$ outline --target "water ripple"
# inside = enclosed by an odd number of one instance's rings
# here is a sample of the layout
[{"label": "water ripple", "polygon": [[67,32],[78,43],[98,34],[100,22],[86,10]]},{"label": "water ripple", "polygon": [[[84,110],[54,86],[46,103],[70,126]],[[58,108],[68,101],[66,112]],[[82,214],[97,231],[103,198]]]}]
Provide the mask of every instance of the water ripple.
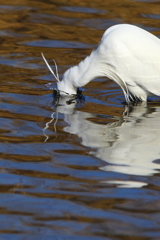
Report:
[{"label": "water ripple", "polygon": [[[160,170],[159,151],[160,107],[158,98],[152,98],[147,105],[138,105],[129,109],[125,104],[123,92],[117,85],[108,79],[96,79],[83,88],[83,101],[79,100],[70,101],[64,98],[54,101],[53,90],[56,86],[56,82],[49,72],[42,59],[40,52],[44,52],[47,59],[53,65],[52,59],[54,58],[58,65],[60,77],[70,67],[78,63],[96,47],[105,29],[114,24],[121,23],[133,23],[159,36],[159,27],[158,23],[160,7],[158,1],[145,0],[141,1],[112,1],[53,1],[18,1],[4,6],[1,0],[0,17],[0,40],[1,46],[0,63],[1,67],[0,80],[1,89],[0,96],[0,215],[0,239],[7,240],[35,239],[39,240],[62,239],[94,240],[133,239],[151,239],[156,240],[160,238],[159,223],[160,213],[159,202],[160,180],[159,182]],[[52,66],[54,71],[56,66]]]}]

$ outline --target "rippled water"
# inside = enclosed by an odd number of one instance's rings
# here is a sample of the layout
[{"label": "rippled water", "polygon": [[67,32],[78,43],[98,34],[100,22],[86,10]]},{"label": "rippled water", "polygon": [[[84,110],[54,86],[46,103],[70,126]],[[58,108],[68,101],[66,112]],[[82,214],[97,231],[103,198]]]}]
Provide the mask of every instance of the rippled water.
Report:
[{"label": "rippled water", "polygon": [[21,0],[13,1],[0,1],[0,83],[1,87],[0,96],[0,194],[0,240],[16,239],[59,239],[85,239],[107,239],[145,240],[147,239],[160,239],[160,102],[158,98],[152,99],[148,105],[137,106],[132,109],[127,109],[121,89],[113,82],[108,79],[97,79],[88,84],[83,90],[84,99],[68,104],[69,99],[60,99],[58,105],[54,104],[52,91],[48,83],[56,87],[56,83],[42,60],[41,53],[42,51],[55,71],[53,58],[57,60],[60,78],[66,69],[76,64],[89,54],[99,41],[105,29],[117,23],[130,23],[140,26],[160,37],[160,2],[152,0],[135,1],[129,0],[89,1],[56,1],[52,0],[30,1]]}]

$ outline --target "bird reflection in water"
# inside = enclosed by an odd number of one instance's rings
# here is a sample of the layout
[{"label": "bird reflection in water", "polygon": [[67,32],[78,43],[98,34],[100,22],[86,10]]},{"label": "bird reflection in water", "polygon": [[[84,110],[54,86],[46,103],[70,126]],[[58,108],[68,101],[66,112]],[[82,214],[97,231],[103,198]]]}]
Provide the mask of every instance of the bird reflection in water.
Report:
[{"label": "bird reflection in water", "polygon": [[[57,89],[53,89],[53,109],[55,110],[51,115],[51,119],[50,121],[46,123],[45,127],[43,129],[43,133],[45,137],[45,141],[43,142],[48,142],[46,141],[50,138],[49,137],[46,133],[46,131],[49,127],[49,126],[53,121],[54,123],[54,130],[56,133],[56,126],[58,119],[58,112],[61,112],[58,110],[62,107],[63,110],[62,111],[63,115],[65,112],[65,107],[67,112],[69,115],[69,108],[71,111],[71,115],[73,112],[72,112],[75,108],[75,105],[79,102],[83,103],[85,101],[85,97],[82,94],[82,89],[81,91],[78,87],[77,91],[77,94],[72,96],[71,95],[66,97],[61,97]],[[51,87],[50,85],[47,86]]]},{"label": "bird reflection in water", "polygon": [[[107,164],[99,169],[106,171],[111,171],[125,174],[141,176],[148,176],[159,172],[160,166],[156,160],[160,158],[160,106],[152,107],[148,107],[145,103],[129,108],[128,105],[122,117],[116,117],[116,122],[105,124],[99,124],[89,120],[97,118],[96,114],[76,110],[75,107],[77,103],[77,99],[65,97],[58,99],[55,112],[64,114],[64,121],[69,125],[63,130],[72,134],[75,134],[82,139],[82,144],[93,149],[93,151],[89,153],[106,162]],[[105,183],[113,183],[118,184],[121,186],[137,187],[141,187],[147,184],[146,183],[140,182],[131,182],[125,183],[121,181],[113,181],[115,180]]]}]

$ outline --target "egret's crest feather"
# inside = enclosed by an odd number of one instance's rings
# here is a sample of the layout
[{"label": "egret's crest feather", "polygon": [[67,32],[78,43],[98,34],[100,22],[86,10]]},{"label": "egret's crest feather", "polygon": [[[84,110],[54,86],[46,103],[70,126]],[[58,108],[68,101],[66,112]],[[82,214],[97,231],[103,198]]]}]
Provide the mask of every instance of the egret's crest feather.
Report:
[{"label": "egret's crest feather", "polygon": [[47,61],[43,54],[44,53],[41,53],[42,57],[48,68],[58,82],[60,82],[59,78],[57,65],[55,61],[56,60],[53,60],[55,64],[56,72],[56,74],[54,73]]}]

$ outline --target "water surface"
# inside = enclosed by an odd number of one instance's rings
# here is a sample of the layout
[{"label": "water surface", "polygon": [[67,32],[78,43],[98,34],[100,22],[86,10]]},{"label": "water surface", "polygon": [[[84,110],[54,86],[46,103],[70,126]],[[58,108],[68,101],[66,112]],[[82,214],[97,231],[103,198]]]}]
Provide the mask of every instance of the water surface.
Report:
[{"label": "water surface", "polygon": [[1,67],[0,80],[1,89],[0,94],[0,239],[6,240],[11,239],[36,239],[45,240],[51,239],[106,240],[119,239],[136,240],[151,239],[158,240],[160,236],[160,180],[160,102],[158,98],[152,98],[151,102],[129,109],[125,106],[123,93],[117,85],[108,79],[96,79],[83,88],[83,94],[85,101],[73,101],[69,104],[70,99],[61,99],[55,104],[52,91],[49,86],[56,87],[56,81],[49,72],[42,59],[41,54],[42,51],[55,71],[53,59],[57,61],[60,78],[66,69],[76,64],[89,54],[96,47],[105,29],[115,24],[124,23],[135,24],[160,37],[160,29],[159,25],[160,13],[159,1],[140,0],[106,1],[38,1],[0,1],[0,63]]}]

